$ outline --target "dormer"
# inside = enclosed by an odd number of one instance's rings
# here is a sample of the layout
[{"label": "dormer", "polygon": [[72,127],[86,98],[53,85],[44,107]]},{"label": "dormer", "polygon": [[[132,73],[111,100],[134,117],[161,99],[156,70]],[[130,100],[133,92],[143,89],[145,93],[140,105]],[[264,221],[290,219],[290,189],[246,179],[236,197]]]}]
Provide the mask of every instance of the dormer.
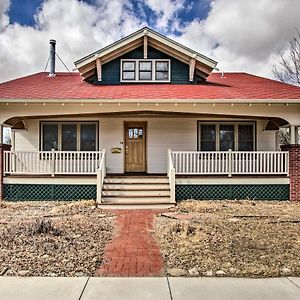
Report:
[{"label": "dormer", "polygon": [[212,70],[216,68],[217,62],[150,29],[146,27],[112,44],[76,61],[75,65],[83,79],[88,82],[101,85],[117,84],[164,83],[186,84],[189,83],[200,83],[206,80]]}]

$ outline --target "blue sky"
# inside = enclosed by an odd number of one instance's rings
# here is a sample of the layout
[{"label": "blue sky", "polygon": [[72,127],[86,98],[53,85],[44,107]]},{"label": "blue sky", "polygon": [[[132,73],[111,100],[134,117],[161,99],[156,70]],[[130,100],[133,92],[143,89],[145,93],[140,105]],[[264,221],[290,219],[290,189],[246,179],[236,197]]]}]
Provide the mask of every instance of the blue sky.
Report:
[{"label": "blue sky", "polygon": [[[41,5],[44,0],[11,0],[10,7],[8,13],[10,20],[10,24],[16,23],[27,26],[35,26],[35,21],[34,17]],[[206,18],[209,12],[210,8],[210,0],[193,0],[195,1],[186,0],[183,5],[184,7],[176,12],[176,16],[182,25],[187,24],[194,20],[201,20]],[[132,11],[136,16],[138,18],[144,21],[151,27],[155,28],[156,21],[159,16],[152,10],[142,1],[138,0],[130,0],[129,3],[132,7]],[[95,4],[95,0],[81,0],[89,4]],[[173,28],[167,28],[166,30],[171,32]],[[176,29],[175,32],[176,35]]]},{"label": "blue sky", "polygon": [[[231,71],[246,72],[268,77],[272,77],[272,67],[278,49],[286,50],[290,41],[296,33],[296,28],[300,29],[300,9],[299,0],[166,0],[0,0],[0,82],[44,70],[49,54],[49,39],[53,38],[57,40],[57,52],[69,68],[73,70],[75,61],[137,30],[146,25],[159,32],[217,61],[220,71],[225,72]],[[58,62],[57,71],[65,71],[63,65]]]}]

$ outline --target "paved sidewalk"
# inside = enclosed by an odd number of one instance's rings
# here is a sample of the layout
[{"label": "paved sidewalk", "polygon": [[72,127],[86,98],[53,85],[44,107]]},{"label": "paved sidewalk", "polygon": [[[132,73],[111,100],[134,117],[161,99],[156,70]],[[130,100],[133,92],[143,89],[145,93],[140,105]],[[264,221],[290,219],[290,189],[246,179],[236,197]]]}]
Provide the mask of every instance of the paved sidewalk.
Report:
[{"label": "paved sidewalk", "polygon": [[105,277],[79,278],[23,277],[0,277],[0,300],[94,300],[98,299],[105,300],[115,299],[130,300],[182,300],[180,299],[199,300],[300,300],[300,278],[243,279],[231,278],[178,278],[156,277],[141,277],[117,278]]},{"label": "paved sidewalk", "polygon": [[117,210],[113,212],[116,216],[116,224],[117,236],[105,247],[104,258],[104,264],[102,264],[96,272],[96,275],[105,276],[160,276],[163,266],[163,262],[159,246],[152,235],[154,223],[154,216],[159,212],[154,210],[133,210],[127,211],[121,210]]}]

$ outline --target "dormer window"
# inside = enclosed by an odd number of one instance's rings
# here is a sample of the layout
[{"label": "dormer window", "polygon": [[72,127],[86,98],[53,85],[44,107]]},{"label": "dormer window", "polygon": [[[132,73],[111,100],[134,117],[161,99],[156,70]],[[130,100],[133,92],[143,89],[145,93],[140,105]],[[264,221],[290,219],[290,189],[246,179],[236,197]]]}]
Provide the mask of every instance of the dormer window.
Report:
[{"label": "dormer window", "polygon": [[121,62],[121,82],[170,82],[170,60],[166,59],[122,59]]}]

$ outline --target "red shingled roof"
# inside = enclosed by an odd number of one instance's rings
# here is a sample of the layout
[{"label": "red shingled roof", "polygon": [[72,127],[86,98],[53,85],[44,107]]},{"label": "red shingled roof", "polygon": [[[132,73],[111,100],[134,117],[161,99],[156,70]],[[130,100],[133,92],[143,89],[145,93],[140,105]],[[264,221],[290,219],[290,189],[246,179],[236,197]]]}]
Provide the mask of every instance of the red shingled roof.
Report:
[{"label": "red shingled roof", "polygon": [[217,99],[295,99],[300,100],[300,88],[264,78],[244,73],[225,73],[223,78],[219,73],[212,73],[208,78],[207,83],[195,85],[191,84],[133,84],[111,85],[95,85],[84,82],[78,73],[59,73],[54,77],[48,77],[47,73],[39,73],[10,81],[0,84],[0,99],[121,99]]}]

